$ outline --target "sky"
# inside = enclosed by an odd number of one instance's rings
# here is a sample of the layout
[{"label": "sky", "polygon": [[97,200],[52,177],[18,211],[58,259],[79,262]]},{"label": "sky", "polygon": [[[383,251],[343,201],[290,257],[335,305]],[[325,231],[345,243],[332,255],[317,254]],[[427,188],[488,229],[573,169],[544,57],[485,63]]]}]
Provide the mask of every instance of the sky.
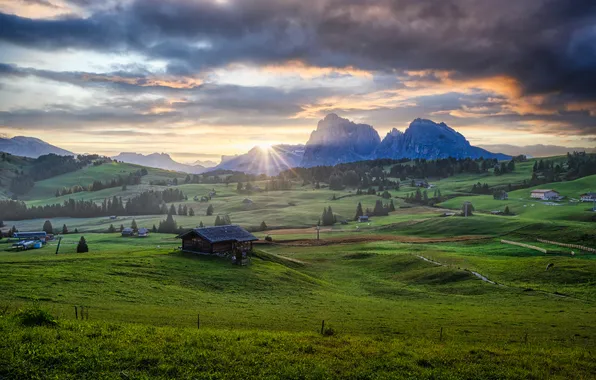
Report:
[{"label": "sky", "polygon": [[393,128],[403,130],[418,117],[445,123],[465,135],[472,144],[550,145],[596,147],[596,2],[592,0],[283,0],[0,0],[0,134],[10,137],[18,135],[33,136],[77,153],[168,152],[178,161],[189,162],[245,152],[256,145],[306,142],[318,121],[330,112],[375,127],[382,137]]}]

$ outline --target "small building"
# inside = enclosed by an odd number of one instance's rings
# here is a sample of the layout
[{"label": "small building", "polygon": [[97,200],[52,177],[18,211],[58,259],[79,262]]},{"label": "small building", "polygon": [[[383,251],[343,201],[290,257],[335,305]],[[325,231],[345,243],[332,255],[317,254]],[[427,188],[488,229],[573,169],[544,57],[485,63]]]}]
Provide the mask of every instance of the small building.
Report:
[{"label": "small building", "polygon": [[113,215],[108,218],[111,220],[116,220],[117,218],[118,217]]},{"label": "small building", "polygon": [[587,193],[580,195],[580,200],[583,202],[596,202],[596,193],[592,192],[588,192],[590,193]]},{"label": "small building", "polygon": [[556,191],[549,189],[535,189],[537,190],[532,190],[531,194],[531,198],[546,200],[554,200],[559,198],[560,194]]},{"label": "small building", "polygon": [[125,237],[129,237],[134,236],[134,230],[131,228],[124,228],[121,233],[122,236]]},{"label": "small building", "polygon": [[182,251],[203,254],[232,255],[238,264],[243,263],[248,254],[252,251],[253,246],[252,242],[259,239],[241,227],[236,225],[221,226],[198,228],[193,229],[178,236],[182,241]]},{"label": "small building", "polygon": [[426,180],[414,180],[414,183],[415,187],[420,187],[427,188],[429,186]]},{"label": "small building", "polygon": [[370,219],[368,215],[363,215],[365,216],[359,216],[358,221],[358,222],[363,223],[365,223],[370,221]]},{"label": "small building", "polygon": [[145,228],[139,228],[137,236],[140,237],[148,237],[149,235],[149,229]]},{"label": "small building", "polygon": [[47,233],[44,231],[41,231],[37,232],[17,232],[13,234],[14,235],[12,236],[20,241],[43,241],[41,242],[45,244],[45,243],[47,239]]},{"label": "small building", "polygon": [[503,190],[498,190],[500,191],[496,191],[493,195],[493,198],[496,200],[508,200],[508,194],[507,192]]}]

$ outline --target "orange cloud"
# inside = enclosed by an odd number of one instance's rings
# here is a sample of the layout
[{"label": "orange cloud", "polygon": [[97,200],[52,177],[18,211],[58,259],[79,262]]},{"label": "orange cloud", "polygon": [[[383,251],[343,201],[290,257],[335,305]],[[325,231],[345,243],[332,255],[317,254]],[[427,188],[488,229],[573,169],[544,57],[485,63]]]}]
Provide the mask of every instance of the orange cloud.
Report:
[{"label": "orange cloud", "polygon": [[137,86],[146,87],[160,86],[178,89],[191,89],[199,86],[204,83],[202,79],[185,77],[169,77],[165,78],[151,77],[125,77],[114,75],[88,74],[82,75],[82,79],[86,81],[123,83]]}]

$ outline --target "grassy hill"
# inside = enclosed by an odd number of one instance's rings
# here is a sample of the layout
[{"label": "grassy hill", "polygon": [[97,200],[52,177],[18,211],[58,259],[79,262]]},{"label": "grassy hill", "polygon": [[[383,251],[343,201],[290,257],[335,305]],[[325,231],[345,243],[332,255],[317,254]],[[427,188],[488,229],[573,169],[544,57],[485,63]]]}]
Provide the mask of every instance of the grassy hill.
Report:
[{"label": "grassy hill", "polygon": [[[596,261],[591,257],[544,256],[520,247],[502,246],[497,240],[433,243],[426,239],[408,243],[389,240],[319,246],[273,245],[258,248],[249,267],[235,267],[223,259],[182,254],[172,250],[180,243],[171,235],[154,234],[149,239],[130,239],[108,234],[87,234],[90,254],[74,254],[77,237],[66,237],[59,255],[54,255],[54,246],[23,253],[0,252],[0,305],[7,306],[0,328],[5,337],[0,344],[0,375],[7,377],[68,377],[74,374],[105,379],[122,373],[126,376],[244,378],[250,376],[276,378],[333,378],[386,376],[431,378],[436,376],[458,378],[499,376],[505,378],[550,377],[554,378],[587,377],[596,369],[586,350],[593,350],[596,334],[593,324]],[[26,327],[17,309],[25,309],[39,306],[58,319],[57,327]],[[87,309],[90,321],[75,320],[74,305]],[[502,285],[494,285],[478,279],[473,270]],[[316,335],[324,319],[330,336]],[[549,262],[555,262],[553,271],[543,270]],[[200,331],[196,329],[198,313],[200,317]]]},{"label": "grassy hill", "polygon": [[[581,194],[596,189],[596,174],[573,181],[551,183],[514,191],[508,194],[509,199],[502,201],[493,199],[492,195],[465,196],[453,198],[439,205],[447,208],[459,209],[464,201],[471,201],[477,211],[488,212],[495,210],[504,210],[507,206],[512,213],[524,218],[539,220],[573,220],[591,222],[596,221],[596,213],[592,212],[593,203],[573,202],[569,200],[579,200]],[[546,202],[530,198],[531,191],[538,188],[554,189],[567,199],[560,202]]]}]

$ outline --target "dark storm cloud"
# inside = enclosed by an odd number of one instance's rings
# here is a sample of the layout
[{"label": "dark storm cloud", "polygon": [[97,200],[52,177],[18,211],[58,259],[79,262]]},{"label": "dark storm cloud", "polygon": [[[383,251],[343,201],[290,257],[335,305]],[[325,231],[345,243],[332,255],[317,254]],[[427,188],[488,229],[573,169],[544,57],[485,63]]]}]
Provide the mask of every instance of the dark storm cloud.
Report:
[{"label": "dark storm cloud", "polygon": [[[72,48],[109,52],[130,51],[167,62],[167,73],[173,75],[192,75],[209,68],[235,63],[268,64],[299,60],[315,66],[352,67],[387,73],[409,70],[452,70],[453,79],[476,79],[499,75],[515,77],[525,95],[543,94],[548,109],[565,110],[565,103],[596,101],[596,1],[590,0],[489,0],[483,1],[469,0],[230,0],[226,2],[179,0],[175,1],[139,0],[119,3],[110,2],[99,8],[88,0],[69,1],[92,12],[88,18],[29,19],[0,13],[0,40],[29,47],[50,50]],[[550,117],[568,120],[583,131],[596,133],[594,117],[585,111],[561,112]],[[250,103],[260,94],[252,94],[232,105],[241,109],[246,102]],[[528,114],[515,120],[538,117]],[[296,106],[292,103],[285,108],[288,112]]]},{"label": "dark storm cloud", "polygon": [[68,18],[49,20],[33,20],[5,14],[0,14],[0,39],[23,45],[49,49],[75,48],[105,51],[135,50],[151,57],[168,59],[173,73],[190,72],[209,66],[217,66],[235,62],[267,63],[298,59],[320,66],[355,66],[370,70],[419,69],[453,70],[465,77],[504,74],[517,78],[528,93],[559,91],[575,94],[580,98],[593,96],[596,92],[596,28],[596,1],[540,0],[528,2],[513,0],[435,0],[422,2],[417,0],[302,0],[298,1],[248,0],[227,2],[178,0],[174,1],[142,0],[100,11],[85,19]]}]

